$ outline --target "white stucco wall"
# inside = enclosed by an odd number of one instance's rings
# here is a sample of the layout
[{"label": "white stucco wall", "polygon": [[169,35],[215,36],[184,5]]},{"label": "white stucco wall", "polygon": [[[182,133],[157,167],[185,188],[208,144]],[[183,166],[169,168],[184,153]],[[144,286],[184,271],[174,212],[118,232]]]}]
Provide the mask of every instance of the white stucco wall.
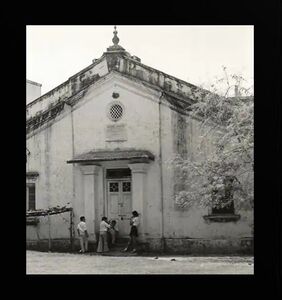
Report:
[{"label": "white stucco wall", "polygon": [[[35,134],[32,134],[28,137],[26,145],[30,152],[30,154],[27,159],[27,172],[34,171],[40,172],[36,182],[36,209],[47,209],[48,207],[63,206],[68,202],[72,203],[73,191],[73,185],[72,166],[65,163],[72,156],[71,129],[71,116],[68,110],[65,113],[57,117],[52,125],[45,128],[39,128]],[[65,237],[69,236],[69,232],[65,230],[65,226],[54,226],[58,228],[53,229],[53,238]],[[44,220],[45,217],[40,217],[41,222],[40,224],[43,237],[48,238],[47,231],[47,224]],[[52,216],[52,222],[58,221],[61,219],[53,218]],[[33,226],[28,226],[30,233]]]},{"label": "white stucco wall", "polygon": [[[167,238],[176,238],[209,239],[243,238],[252,236],[253,212],[244,210],[234,212],[241,215],[241,218],[235,222],[220,223],[214,222],[207,223],[202,216],[209,214],[208,208],[204,209],[200,209],[196,207],[189,209],[183,209],[176,207],[174,199],[174,174],[173,169],[168,162],[176,153],[174,145],[176,132],[173,128],[175,121],[172,119],[177,117],[177,113],[166,107],[161,110],[166,122],[163,122],[163,132],[167,133],[163,135],[163,141],[162,145],[163,153],[164,205],[164,236]],[[185,134],[187,151],[187,155],[194,159],[204,159],[206,154],[213,150],[212,141],[213,132],[206,137],[202,146],[204,155],[200,155],[198,148],[201,140],[200,137],[203,133],[200,128],[199,121],[186,116],[186,120],[187,126]]]},{"label": "white stucco wall", "polygon": [[[158,237],[160,236],[160,185],[158,124],[159,120],[158,115],[158,100],[159,94],[155,92],[150,92],[139,85],[132,83],[128,80],[115,75],[110,75],[100,87],[94,87],[88,91],[84,98],[77,106],[73,113],[74,121],[74,135],[75,155],[87,152],[96,149],[124,149],[131,148],[151,151],[155,156],[155,161],[150,163],[149,169],[147,174],[146,207],[147,214],[146,233]],[[107,109],[109,104],[117,99],[112,98],[113,91],[120,94],[118,100],[124,105],[124,115],[122,119],[115,123],[107,117]],[[125,125],[127,140],[122,142],[111,142],[106,140],[106,125],[119,124]],[[100,184],[99,191],[99,215],[102,216],[102,204],[105,193],[102,187],[103,181],[102,172],[99,175]],[[80,177],[79,168],[76,166],[76,186],[79,185]],[[78,198],[82,199],[82,191],[79,187],[76,194]],[[101,164],[105,166],[111,165],[115,167],[115,163]],[[128,162],[121,163],[124,167],[128,166]],[[77,195],[81,192],[81,196]]]}]

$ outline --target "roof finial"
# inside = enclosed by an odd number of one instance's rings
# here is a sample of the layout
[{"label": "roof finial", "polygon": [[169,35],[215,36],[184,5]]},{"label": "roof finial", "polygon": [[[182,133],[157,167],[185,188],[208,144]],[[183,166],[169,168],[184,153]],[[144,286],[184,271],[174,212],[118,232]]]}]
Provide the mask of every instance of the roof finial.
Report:
[{"label": "roof finial", "polygon": [[115,29],[113,33],[114,33],[114,36],[112,40],[114,44],[114,45],[118,45],[119,41],[119,39],[117,35],[117,33],[118,33],[116,29],[116,25],[115,24],[114,29]]}]

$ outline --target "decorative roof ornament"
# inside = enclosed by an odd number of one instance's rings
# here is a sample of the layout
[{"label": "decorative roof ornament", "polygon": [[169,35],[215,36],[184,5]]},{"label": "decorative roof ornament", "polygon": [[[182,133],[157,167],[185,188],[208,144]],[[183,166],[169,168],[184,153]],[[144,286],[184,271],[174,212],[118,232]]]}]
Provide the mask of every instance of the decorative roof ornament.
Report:
[{"label": "decorative roof ornament", "polygon": [[113,37],[112,41],[115,46],[117,46],[119,42],[119,37],[118,39],[117,33],[118,33],[116,29],[116,26],[114,26],[114,30],[115,29],[113,33],[114,33],[114,37]]},{"label": "decorative roof ornament", "polygon": [[123,47],[122,47],[118,44],[120,40],[118,36],[117,35],[118,31],[116,29],[116,24],[114,27],[114,32],[113,30],[114,35],[112,39],[113,45],[107,48],[107,49],[108,54],[110,52],[121,52],[126,54],[127,56],[127,53]]}]

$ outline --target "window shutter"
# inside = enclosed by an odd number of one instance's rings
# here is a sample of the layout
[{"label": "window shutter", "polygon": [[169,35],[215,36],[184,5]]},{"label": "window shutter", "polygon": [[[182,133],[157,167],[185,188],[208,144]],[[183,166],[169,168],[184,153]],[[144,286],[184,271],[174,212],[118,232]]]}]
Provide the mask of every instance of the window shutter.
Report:
[{"label": "window shutter", "polygon": [[29,192],[28,207],[29,210],[34,210],[36,209],[35,204],[35,184],[31,184],[30,186],[29,184]]}]

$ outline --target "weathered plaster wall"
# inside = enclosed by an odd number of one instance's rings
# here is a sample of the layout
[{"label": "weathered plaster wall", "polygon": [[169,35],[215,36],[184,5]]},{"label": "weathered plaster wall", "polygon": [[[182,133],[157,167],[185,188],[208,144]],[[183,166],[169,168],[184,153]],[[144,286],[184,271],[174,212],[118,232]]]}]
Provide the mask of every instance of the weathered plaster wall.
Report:
[{"label": "weathered plaster wall", "polygon": [[[69,110],[66,108],[64,114],[60,115],[52,121],[52,125],[45,128],[39,128],[37,131],[30,134],[27,139],[27,147],[30,152],[30,154],[27,159],[27,172],[32,171],[36,171],[40,173],[36,181],[36,209],[45,209],[49,207],[66,205],[67,202],[72,203],[73,184],[72,183],[72,166],[66,164],[66,160],[72,156],[71,117]],[[62,225],[54,226],[53,233],[53,238],[66,237],[70,234],[65,231],[63,220],[61,220]],[[46,232],[46,224],[43,220],[42,223],[40,221],[40,231]],[[32,234],[31,227],[28,226],[29,229],[28,234]],[[60,223],[60,219],[56,222]]]},{"label": "weathered plaster wall", "polygon": [[[65,213],[56,215],[51,215],[50,218],[51,223],[50,224],[50,237],[53,239],[57,239],[62,238],[69,239],[70,237],[70,230],[69,232],[70,224],[70,217],[68,212]],[[42,217],[38,217],[39,222],[36,226],[32,225],[27,225],[26,228],[26,236],[27,240],[39,241],[48,239],[49,237],[49,225],[48,216],[40,216]]]},{"label": "weathered plaster wall", "polygon": [[[197,148],[201,132],[197,121],[180,115],[176,111],[169,109],[169,102],[163,99],[163,104],[159,107],[160,92],[152,90],[145,86],[121,76],[114,72],[99,79],[93,81],[83,96],[75,105],[71,114],[69,106],[65,105],[64,110],[52,121],[52,126],[45,125],[28,134],[27,147],[31,153],[27,165],[27,171],[39,171],[37,186],[37,208],[45,208],[49,206],[64,205],[71,201],[74,209],[74,224],[78,223],[80,215],[85,214],[85,209],[83,199],[83,176],[79,165],[65,164],[75,156],[96,149],[134,148],[148,150],[155,155],[155,161],[150,163],[146,179],[145,209],[146,215],[146,236],[155,241],[158,248],[162,229],[162,198],[164,214],[164,236],[171,245],[171,239],[198,239],[221,240],[247,237],[251,236],[251,211],[240,211],[241,219],[235,223],[207,223],[203,218],[209,211],[195,209],[183,210],[176,207],[174,201],[174,193],[181,188],[181,184],[176,184],[177,175],[173,169],[169,167],[167,162],[177,153],[197,159],[199,152]],[[105,193],[104,174],[107,164],[103,163],[98,173],[98,217],[106,213],[104,201]],[[107,118],[108,104],[117,100],[124,105],[124,117],[116,123]],[[114,124],[124,126],[124,141],[109,141],[106,134],[106,127]],[[52,222],[52,232],[53,238],[69,238],[69,232],[66,228],[65,221],[58,218]],[[44,238],[48,238],[48,224],[42,221],[37,229],[28,226],[27,233],[31,240],[37,236],[36,230],[40,229]],[[77,92],[82,81],[78,81],[83,72],[70,79],[72,92]],[[145,76],[148,81],[160,80],[161,86],[161,75],[153,72],[140,75],[137,71],[136,76]],[[161,133],[161,148],[163,176],[163,198],[161,197],[160,138]],[[204,146],[206,152],[211,151],[211,145],[207,142]],[[101,75],[108,70],[105,65],[101,65]],[[119,66],[125,71],[127,66],[124,60]],[[90,70],[86,70],[86,78],[91,78]],[[119,93],[118,99],[113,99],[113,93]],[[74,138],[74,148],[72,148],[72,138]],[[51,103],[55,97],[45,103]],[[206,141],[213,139],[210,135]],[[161,131],[158,130],[161,122]],[[126,166],[128,162],[121,163]]]},{"label": "weathered plaster wall", "polygon": [[[155,143],[155,139],[158,135],[158,108],[154,100],[154,96],[150,96],[151,99],[144,98],[144,90],[138,89],[126,79],[117,79],[118,77],[110,76],[114,79],[108,79],[103,85],[92,88],[86,93],[82,101],[75,106],[74,117],[75,155],[80,154],[95,149],[114,149],[119,147],[128,148],[138,148],[147,149],[151,151],[156,155],[159,149]],[[106,136],[106,126],[113,125],[124,125],[126,140],[121,142],[115,141],[107,141]],[[124,104],[124,115],[122,119],[115,123],[107,117],[107,113],[108,105],[116,100]],[[112,97],[113,92],[120,94],[117,100]]]},{"label": "weathered plaster wall", "polygon": [[[248,210],[235,211],[242,216],[238,221],[225,223],[208,222],[203,219],[203,215],[208,215],[208,209],[190,208],[192,209],[183,209],[176,206],[174,202],[174,196],[176,192],[181,190],[184,187],[176,171],[165,162],[171,159],[175,154],[179,154],[183,157],[190,157],[193,159],[205,159],[207,153],[213,149],[212,142],[212,132],[204,139],[204,144],[200,144],[200,137],[203,133],[200,128],[199,122],[187,116],[181,116],[175,111],[171,110],[166,113],[166,126],[170,123],[171,127],[163,130],[169,132],[163,139],[163,145],[171,145],[171,147],[167,146],[165,151],[163,151],[164,170],[164,187],[165,191],[164,202],[164,218],[165,222],[164,226],[166,238],[212,239],[212,240],[223,239],[252,237],[252,211]],[[198,146],[201,145],[203,152],[201,155]]]},{"label": "weathered plaster wall", "polygon": [[[27,147],[31,153],[27,163],[27,171],[39,171],[36,188],[37,208],[45,208],[49,206],[64,205],[71,201],[74,209],[74,223],[78,224],[80,214],[85,215],[83,183],[83,176],[80,166],[65,163],[76,155],[95,149],[101,149],[132,148],[149,150],[155,155],[156,161],[150,163],[146,184],[146,197],[145,195],[147,218],[147,235],[159,236],[160,226],[159,148],[158,139],[158,93],[151,92],[117,75],[111,75],[98,84],[89,88],[82,99],[74,106],[72,114],[69,106],[65,105],[64,110],[53,120],[28,134]],[[124,124],[126,140],[122,142],[108,141],[106,137],[106,126],[115,124],[107,116],[108,105],[115,100],[112,96],[113,92],[120,94],[118,100],[124,105],[124,116],[117,124]],[[98,214],[100,218],[106,213],[104,201],[105,194],[104,179],[104,171],[103,166],[99,169],[98,180]],[[27,234],[31,240],[36,237],[36,230],[40,229],[44,237],[48,231],[48,224],[43,221],[44,217],[37,227],[28,226]],[[56,226],[52,222],[52,227],[58,227],[57,231],[52,232],[52,238],[68,238],[70,232],[66,232],[62,221],[61,225]],[[74,148],[72,148],[72,138],[74,138]],[[127,166],[126,160],[122,165]]]},{"label": "weathered plaster wall", "polygon": [[32,102],[27,105],[26,113],[27,115],[27,119],[33,117],[37,114],[49,108],[60,100],[66,99],[67,98],[71,95],[68,81],[67,81],[62,84],[47,93],[36,99]]},{"label": "weathered plaster wall", "polygon": [[96,81],[101,77],[108,73],[107,63],[105,59],[101,59],[78,73],[74,75],[65,82],[48,92],[40,97],[36,99],[27,106],[27,118],[33,117],[37,114],[49,108],[54,105],[58,102],[66,99],[76,94],[80,90],[92,83]]}]

